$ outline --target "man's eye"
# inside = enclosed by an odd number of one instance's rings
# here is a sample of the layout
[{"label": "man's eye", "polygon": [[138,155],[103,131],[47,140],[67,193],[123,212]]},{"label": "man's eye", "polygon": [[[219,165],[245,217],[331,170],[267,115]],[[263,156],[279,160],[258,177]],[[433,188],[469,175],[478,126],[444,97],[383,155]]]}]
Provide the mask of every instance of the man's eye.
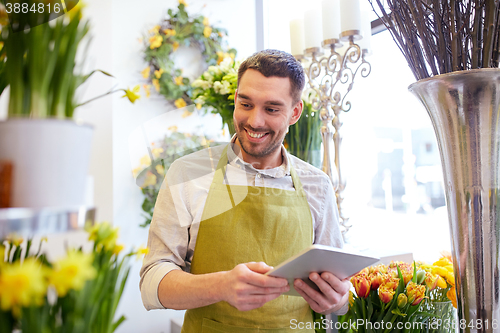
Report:
[{"label": "man's eye", "polygon": [[245,103],[241,103],[241,105],[245,108],[249,108],[250,106],[250,104]]},{"label": "man's eye", "polygon": [[279,111],[278,109],[270,108],[265,109],[269,112],[271,112],[271,113]]}]

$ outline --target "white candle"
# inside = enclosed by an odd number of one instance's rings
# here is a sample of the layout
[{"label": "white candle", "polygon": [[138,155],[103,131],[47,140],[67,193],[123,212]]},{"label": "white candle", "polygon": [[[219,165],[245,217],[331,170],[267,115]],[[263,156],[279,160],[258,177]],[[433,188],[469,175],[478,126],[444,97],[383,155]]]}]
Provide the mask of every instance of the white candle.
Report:
[{"label": "white candle", "polygon": [[305,44],[305,48],[320,47],[323,40],[322,29],[322,16],[320,8],[315,8],[306,11],[304,15],[304,30]]},{"label": "white candle", "polygon": [[322,0],[322,12],[323,34],[323,39],[338,39],[341,31],[340,21],[341,23],[340,12],[340,7],[339,0]]},{"label": "white candle", "polygon": [[371,42],[371,29],[370,12],[366,11],[361,12],[362,26],[362,38],[358,43],[361,49],[363,50],[367,50],[367,53],[370,54],[372,53]]},{"label": "white candle", "polygon": [[340,0],[341,25],[341,31],[343,32],[353,30],[357,30],[361,31],[362,27],[361,26],[361,13],[359,0]]},{"label": "white candle", "polygon": [[303,55],[305,47],[304,30],[304,24],[303,19],[297,19],[290,21],[290,30],[291,52],[292,55]]}]

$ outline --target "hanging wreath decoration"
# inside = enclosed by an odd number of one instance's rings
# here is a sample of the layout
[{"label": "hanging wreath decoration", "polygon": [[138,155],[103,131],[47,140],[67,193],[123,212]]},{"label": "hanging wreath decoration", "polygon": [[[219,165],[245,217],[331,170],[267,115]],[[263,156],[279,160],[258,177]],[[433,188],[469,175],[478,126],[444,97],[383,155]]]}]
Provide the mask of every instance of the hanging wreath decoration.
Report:
[{"label": "hanging wreath decoration", "polygon": [[144,57],[148,65],[142,72],[143,77],[148,80],[151,85],[144,85],[148,97],[151,86],[169,101],[175,103],[176,107],[181,108],[192,103],[192,95],[193,89],[189,78],[182,76],[182,69],[176,67],[171,55],[181,46],[193,46],[199,49],[205,62],[205,71],[209,66],[218,64],[227,56],[234,58],[236,54],[236,49],[228,49],[223,47],[223,39],[227,34],[227,30],[210,25],[208,18],[201,15],[190,17],[185,9],[187,5],[184,0],[179,0],[178,9],[175,13],[172,9],[168,9],[168,16],[161,23],[150,29],[144,41]]}]

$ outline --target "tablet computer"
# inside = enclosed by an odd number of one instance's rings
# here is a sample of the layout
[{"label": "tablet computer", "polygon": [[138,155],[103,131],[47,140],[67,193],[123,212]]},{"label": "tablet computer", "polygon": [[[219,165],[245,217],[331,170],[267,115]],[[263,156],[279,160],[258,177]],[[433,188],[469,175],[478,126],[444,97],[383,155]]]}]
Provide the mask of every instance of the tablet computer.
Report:
[{"label": "tablet computer", "polygon": [[320,273],[325,272],[329,272],[342,280],[355,274],[364,268],[378,262],[380,258],[357,254],[344,250],[332,247],[321,245],[313,245],[282,263],[265,274],[271,276],[285,278],[289,281],[290,290],[286,295],[300,296],[293,286],[293,281],[298,278],[302,279],[303,281],[316,290],[319,290],[315,283],[310,281],[308,277],[310,273],[315,272]]}]

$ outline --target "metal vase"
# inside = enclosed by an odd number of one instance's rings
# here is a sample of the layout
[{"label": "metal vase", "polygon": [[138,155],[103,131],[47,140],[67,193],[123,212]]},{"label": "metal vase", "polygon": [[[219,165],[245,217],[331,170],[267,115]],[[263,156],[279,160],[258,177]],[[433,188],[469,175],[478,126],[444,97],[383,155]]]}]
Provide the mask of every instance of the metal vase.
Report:
[{"label": "metal vase", "polygon": [[499,286],[500,190],[499,186],[500,104],[500,69],[478,69],[474,70],[454,72],[422,80],[410,85],[409,90],[418,97],[425,107],[432,121],[438,143],[442,163],[452,245],[452,251],[458,302],[459,326],[460,332],[500,332]]}]

